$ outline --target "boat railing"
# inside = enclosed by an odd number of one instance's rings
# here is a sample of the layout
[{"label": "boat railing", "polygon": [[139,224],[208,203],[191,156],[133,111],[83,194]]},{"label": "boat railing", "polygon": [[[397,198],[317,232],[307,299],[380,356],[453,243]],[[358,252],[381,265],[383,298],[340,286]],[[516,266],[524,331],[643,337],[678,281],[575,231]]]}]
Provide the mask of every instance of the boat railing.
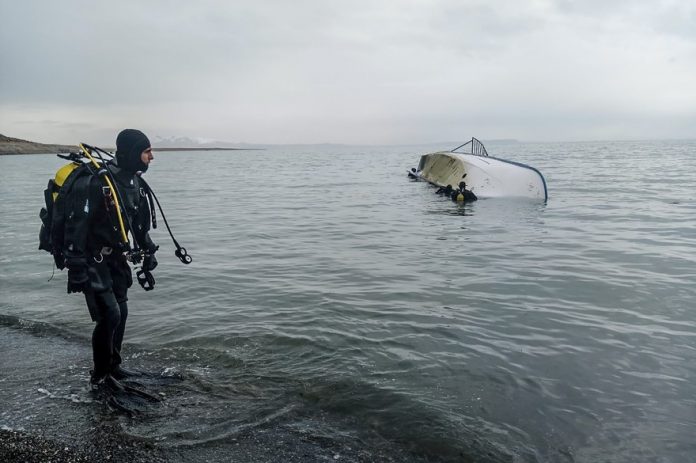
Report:
[{"label": "boat railing", "polygon": [[[456,152],[473,154],[477,155],[488,156],[487,150],[486,149],[482,142],[472,136],[472,139],[461,145],[451,150],[451,152]],[[466,147],[469,146],[469,148],[462,151],[457,151]]]}]

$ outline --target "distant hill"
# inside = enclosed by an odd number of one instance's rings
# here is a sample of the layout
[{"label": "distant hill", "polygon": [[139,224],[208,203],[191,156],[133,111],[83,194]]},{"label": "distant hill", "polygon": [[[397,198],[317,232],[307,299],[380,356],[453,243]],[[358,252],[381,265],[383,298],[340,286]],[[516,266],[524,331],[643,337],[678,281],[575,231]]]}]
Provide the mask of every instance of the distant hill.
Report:
[{"label": "distant hill", "polygon": [[151,139],[152,145],[155,150],[165,151],[172,150],[238,150],[249,149],[259,149],[264,148],[268,145],[240,143],[234,143],[216,140],[199,138],[192,138],[181,136],[174,136],[165,138],[156,135]]},{"label": "distant hill", "polygon": [[[16,138],[8,137],[4,135],[0,134],[0,155],[39,154],[67,153],[80,151],[78,146],[50,144],[44,144]],[[203,143],[188,138],[180,137],[181,138],[163,140],[163,139],[156,140],[153,144],[153,148],[158,151],[203,151],[226,150],[255,149],[248,145],[243,148],[232,147],[231,144],[223,142]],[[114,151],[114,148],[105,148],[109,151]]]},{"label": "distant hill", "polygon": [[33,154],[69,153],[67,152],[79,150],[77,146],[50,144],[44,144],[5,136],[0,133],[0,155]]}]

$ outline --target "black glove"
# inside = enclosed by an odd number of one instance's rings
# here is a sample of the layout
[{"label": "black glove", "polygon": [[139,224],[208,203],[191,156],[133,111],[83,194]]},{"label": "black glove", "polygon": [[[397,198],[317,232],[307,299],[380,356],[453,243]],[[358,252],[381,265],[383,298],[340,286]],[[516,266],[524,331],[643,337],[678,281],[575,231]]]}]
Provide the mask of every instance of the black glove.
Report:
[{"label": "black glove", "polygon": [[81,266],[79,267],[69,267],[68,274],[68,278],[67,291],[70,295],[70,293],[78,293],[83,291],[88,288],[89,279],[86,267]]},{"label": "black glove", "polygon": [[142,268],[143,271],[150,272],[156,268],[158,264],[158,262],[154,254],[155,253],[151,254],[146,254],[143,259]]}]

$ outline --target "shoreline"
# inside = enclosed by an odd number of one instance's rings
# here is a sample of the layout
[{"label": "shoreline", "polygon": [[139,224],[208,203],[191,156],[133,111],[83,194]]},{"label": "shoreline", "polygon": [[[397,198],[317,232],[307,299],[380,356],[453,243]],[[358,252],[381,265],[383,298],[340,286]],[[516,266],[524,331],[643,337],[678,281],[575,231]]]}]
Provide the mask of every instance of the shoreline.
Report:
[{"label": "shoreline", "polygon": [[[56,149],[49,150],[44,149],[40,150],[14,151],[16,150],[4,151],[0,145],[0,156],[40,155],[49,154],[62,154],[72,152],[79,151],[79,147],[66,147],[62,146]],[[163,148],[153,147],[153,152],[175,152],[198,151],[263,151],[265,148],[223,148],[219,147],[205,148]],[[106,150],[113,152],[113,149]]]},{"label": "shoreline", "polygon": [[[0,134],[0,156],[35,154],[55,154],[75,152],[79,151],[79,147],[75,145],[47,144],[9,137]],[[211,147],[209,146],[189,148],[185,147],[153,147],[154,152],[177,151],[238,151],[261,150],[265,148],[247,148],[225,147]],[[107,151],[115,152],[114,148],[107,149]]]},{"label": "shoreline", "polygon": [[[274,462],[322,462],[331,461],[361,463],[365,462],[416,463],[447,461],[436,455],[419,455],[401,444],[385,439],[373,431],[325,410],[286,403],[266,417],[258,418],[219,434],[215,429],[206,437],[188,429],[196,423],[178,417],[202,403],[219,403],[218,408],[231,407],[229,420],[236,420],[245,402],[259,400],[258,389],[254,385],[254,394],[245,394],[247,383],[236,383],[233,388],[236,392],[228,397],[214,397],[197,386],[202,379],[184,369],[174,377],[163,374],[167,364],[152,358],[152,352],[140,350],[135,346],[125,347],[132,357],[124,360],[137,371],[152,372],[141,383],[142,387],[163,397],[163,402],[126,416],[114,410],[90,391],[88,384],[91,353],[88,336],[75,337],[55,327],[14,317],[0,315],[0,389],[0,462],[52,462],[127,461],[131,463],[244,461],[249,463]],[[158,430],[163,426],[169,427],[169,433],[162,434]],[[274,409],[274,404],[266,403],[265,408]]]}]

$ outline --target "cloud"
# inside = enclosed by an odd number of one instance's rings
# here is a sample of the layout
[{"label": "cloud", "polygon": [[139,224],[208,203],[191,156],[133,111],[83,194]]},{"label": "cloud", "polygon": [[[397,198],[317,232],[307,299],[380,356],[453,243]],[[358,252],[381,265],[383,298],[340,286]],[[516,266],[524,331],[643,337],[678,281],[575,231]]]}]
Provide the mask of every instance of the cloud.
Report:
[{"label": "cloud", "polygon": [[[492,138],[595,138],[608,135],[606,127],[615,127],[612,137],[627,138],[643,135],[646,122],[663,127],[675,126],[674,136],[686,135],[677,120],[692,120],[696,112],[696,88],[691,82],[696,72],[695,8],[687,1],[628,1],[512,0],[478,1],[432,0],[284,1],[122,2],[99,6],[84,1],[44,2],[1,2],[1,16],[9,18],[0,33],[0,126],[33,137],[37,133],[17,121],[56,119],[92,127],[93,136],[133,125],[162,136],[181,135],[250,142],[319,142],[372,143],[413,142],[476,136]],[[69,142],[54,131],[57,142]]]},{"label": "cloud", "polygon": [[638,29],[655,32],[661,34],[678,36],[688,40],[696,39],[696,6],[693,2],[676,0],[616,0],[609,2],[601,0],[555,0],[552,4],[555,10],[564,15],[571,17],[583,16],[588,18],[592,18],[600,23],[609,20],[632,24]]}]

